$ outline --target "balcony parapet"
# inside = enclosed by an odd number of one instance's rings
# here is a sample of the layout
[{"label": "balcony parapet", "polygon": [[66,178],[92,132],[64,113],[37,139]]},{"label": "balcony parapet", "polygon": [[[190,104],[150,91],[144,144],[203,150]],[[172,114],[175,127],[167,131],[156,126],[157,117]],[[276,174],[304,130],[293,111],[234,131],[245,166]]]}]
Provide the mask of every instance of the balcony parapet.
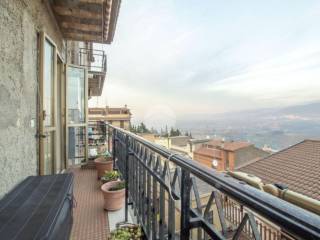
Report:
[{"label": "balcony parapet", "polygon": [[[115,164],[126,180],[126,210],[129,203],[132,204],[136,216],[144,231],[149,239],[172,239],[177,238],[188,239],[192,236],[197,239],[236,239],[242,239],[244,233],[250,239],[320,239],[320,217],[317,215],[269,194],[254,188],[226,174],[217,172],[205,167],[194,161],[173,153],[165,148],[150,142],[134,134],[108,124],[109,140],[108,145],[112,147]],[[227,215],[230,199],[237,202],[240,210],[237,214],[237,221],[231,222]],[[201,181],[209,186],[208,197],[203,201],[200,196],[196,181]],[[266,228],[259,223],[267,222],[276,233],[266,234]]]},{"label": "balcony parapet", "polygon": [[88,68],[88,72],[94,74],[98,74],[105,75],[107,71],[107,57],[104,51],[102,50],[98,50],[90,48],[79,48],[79,53],[78,51],[79,59],[79,66],[83,66]]}]

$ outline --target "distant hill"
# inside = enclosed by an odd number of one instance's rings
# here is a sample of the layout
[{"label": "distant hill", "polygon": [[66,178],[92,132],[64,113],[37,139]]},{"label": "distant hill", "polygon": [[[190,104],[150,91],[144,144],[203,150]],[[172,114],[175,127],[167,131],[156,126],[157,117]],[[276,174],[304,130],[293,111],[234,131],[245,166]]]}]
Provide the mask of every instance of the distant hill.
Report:
[{"label": "distant hill", "polygon": [[267,144],[277,149],[281,149],[308,138],[320,139],[320,101],[314,103],[278,108],[269,108],[246,111],[234,112],[219,114],[208,114],[200,115],[196,118],[192,117],[185,117],[177,122],[177,126],[183,130],[191,131],[194,136],[204,137],[205,136],[219,136],[237,140],[249,140],[260,146]]},{"label": "distant hill", "polygon": [[243,111],[237,111],[224,113],[214,114],[197,114],[196,118],[194,115],[187,116],[183,116],[183,119],[180,119],[181,122],[198,120],[207,122],[225,120],[229,121],[238,120],[258,119],[286,118],[290,119],[313,120],[320,120],[320,102],[313,103],[302,105],[298,105],[281,108],[266,108],[253,110]]}]

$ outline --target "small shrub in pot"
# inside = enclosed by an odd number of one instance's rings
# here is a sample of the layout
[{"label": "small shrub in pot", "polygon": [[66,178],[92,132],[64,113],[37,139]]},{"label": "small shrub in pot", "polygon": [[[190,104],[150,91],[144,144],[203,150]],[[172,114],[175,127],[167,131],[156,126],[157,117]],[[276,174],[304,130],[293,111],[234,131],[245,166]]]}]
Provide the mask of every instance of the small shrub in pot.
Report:
[{"label": "small shrub in pot", "polygon": [[124,205],[125,199],[125,182],[123,181],[111,181],[102,185],[101,188],[104,198],[104,209],[107,210],[117,210],[121,209]]},{"label": "small shrub in pot", "polygon": [[110,172],[106,171],[105,174],[101,177],[101,181],[103,184],[111,181],[115,181],[119,179],[121,175],[120,172],[114,170],[112,171],[108,171]]},{"label": "small shrub in pot", "polygon": [[111,155],[109,152],[105,152],[105,153],[101,155],[97,158],[94,161],[97,171],[97,175],[99,180],[103,175],[104,175],[106,171],[112,171],[113,169],[113,160]]},{"label": "small shrub in pot", "polygon": [[143,232],[140,226],[136,224],[124,223],[120,223],[122,224],[117,224],[117,229],[111,232],[111,238],[110,236],[109,240],[139,240],[143,239]]}]

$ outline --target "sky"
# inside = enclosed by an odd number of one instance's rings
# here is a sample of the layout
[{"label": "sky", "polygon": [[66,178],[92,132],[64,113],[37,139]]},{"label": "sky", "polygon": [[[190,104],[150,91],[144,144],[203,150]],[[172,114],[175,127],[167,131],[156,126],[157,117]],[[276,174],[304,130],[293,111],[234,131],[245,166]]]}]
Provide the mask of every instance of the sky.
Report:
[{"label": "sky", "polygon": [[271,0],[267,1],[247,0],[230,0],[226,1],[216,0],[122,0],[115,36],[112,44],[104,47],[98,45],[94,47],[105,49],[108,59],[108,70],[102,96],[89,100],[89,106],[122,106],[127,104],[133,114],[133,122],[143,121],[149,125],[175,125],[176,121],[185,115],[217,113],[302,104],[320,100],[320,0]]}]

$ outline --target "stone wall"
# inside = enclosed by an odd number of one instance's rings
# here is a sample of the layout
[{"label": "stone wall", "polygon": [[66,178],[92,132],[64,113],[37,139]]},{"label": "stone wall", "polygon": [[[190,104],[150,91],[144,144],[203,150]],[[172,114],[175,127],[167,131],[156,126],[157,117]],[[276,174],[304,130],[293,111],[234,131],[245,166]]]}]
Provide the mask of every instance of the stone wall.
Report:
[{"label": "stone wall", "polygon": [[57,45],[59,51],[63,54],[63,48],[64,44],[56,23],[49,13],[44,3],[40,0],[1,0],[0,3],[0,170],[0,197],[11,189],[18,183],[30,175],[36,175],[38,172],[38,142],[35,136],[37,131],[37,125],[38,73],[38,33],[43,29]]}]

